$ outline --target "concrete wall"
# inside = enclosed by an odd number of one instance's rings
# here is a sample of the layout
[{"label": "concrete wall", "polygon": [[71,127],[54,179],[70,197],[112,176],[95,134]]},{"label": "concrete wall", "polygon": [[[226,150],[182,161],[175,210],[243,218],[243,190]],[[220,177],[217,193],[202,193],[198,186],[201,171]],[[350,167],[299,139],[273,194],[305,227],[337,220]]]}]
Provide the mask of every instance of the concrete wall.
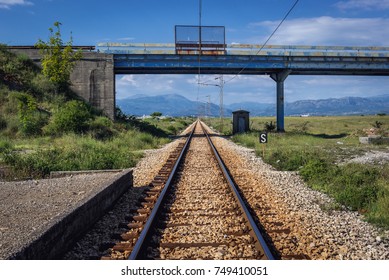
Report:
[{"label": "concrete wall", "polygon": [[[84,52],[81,60],[77,62],[72,73],[70,78],[71,82],[71,89],[79,96],[96,108],[102,110],[105,115],[114,120],[115,112],[115,85],[114,62],[112,54],[106,54],[95,52]],[[12,52],[19,53],[23,53],[27,55],[39,65],[41,57],[37,49],[20,49],[9,47]]]},{"label": "concrete wall", "polygon": [[108,211],[125,192],[133,186],[133,169],[128,169],[123,171],[113,178],[102,191],[91,197],[87,201],[81,202],[71,213],[65,213],[49,228],[39,237],[34,241],[27,245],[18,252],[12,255],[9,259],[15,260],[47,260],[60,259],[74,244],[80,238]]},{"label": "concrete wall", "polygon": [[85,52],[82,59],[76,63],[75,67],[71,76],[71,88],[76,94],[80,96],[88,102],[94,107],[103,111],[109,118],[114,119],[115,113],[115,81],[114,68],[113,55],[93,52]]}]

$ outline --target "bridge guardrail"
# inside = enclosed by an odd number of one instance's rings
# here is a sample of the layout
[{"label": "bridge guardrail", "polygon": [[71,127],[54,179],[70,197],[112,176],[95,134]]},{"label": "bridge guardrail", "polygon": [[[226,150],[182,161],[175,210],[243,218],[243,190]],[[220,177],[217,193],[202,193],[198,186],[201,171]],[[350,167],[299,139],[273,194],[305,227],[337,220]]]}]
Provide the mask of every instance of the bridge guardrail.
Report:
[{"label": "bridge guardrail", "polygon": [[[228,44],[226,47],[226,55],[233,55],[264,56],[268,55],[277,56],[313,56],[350,57],[389,57],[389,47],[343,46],[331,46],[285,45],[267,45],[263,47],[262,45],[240,44]],[[176,54],[176,45],[171,43],[118,43],[109,42],[105,43],[97,43],[97,50],[104,53],[123,54]],[[181,55],[185,55],[183,52]]]}]

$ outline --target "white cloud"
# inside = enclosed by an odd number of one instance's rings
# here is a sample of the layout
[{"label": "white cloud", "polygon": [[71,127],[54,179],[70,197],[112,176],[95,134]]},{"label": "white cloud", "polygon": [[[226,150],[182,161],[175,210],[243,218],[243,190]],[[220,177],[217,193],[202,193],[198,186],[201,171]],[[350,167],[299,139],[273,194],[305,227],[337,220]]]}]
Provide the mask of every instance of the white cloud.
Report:
[{"label": "white cloud", "polygon": [[119,38],[116,40],[121,41],[132,41],[136,38],[132,37],[121,37],[123,38]]},{"label": "white cloud", "polygon": [[135,75],[124,75],[117,81],[117,85],[120,86],[128,86],[139,87],[138,83],[134,76]]},{"label": "white cloud", "polygon": [[[270,41],[269,44],[291,44],[314,45],[332,45],[375,46],[389,45],[389,37],[386,35],[389,34],[389,19],[383,18],[336,18],[324,16],[323,17],[295,19],[286,21],[277,32]],[[270,34],[278,24],[278,21],[264,21],[257,23],[251,24],[250,27],[261,27],[267,29],[267,33]],[[259,43],[263,43],[267,37],[262,37],[259,42],[257,37],[255,41]]]},{"label": "white cloud", "polygon": [[335,4],[336,7],[342,10],[353,10],[357,9],[366,10],[380,10],[389,9],[389,0],[349,0],[347,1],[340,1]]},{"label": "white cloud", "polygon": [[11,6],[18,5],[33,5],[33,3],[28,1],[22,0],[0,0],[0,8],[5,9],[10,9]]},{"label": "white cloud", "polygon": [[[124,98],[135,95],[151,95],[151,96],[159,94],[174,94],[188,95],[188,83],[186,75],[118,75],[116,78],[116,84],[117,98],[119,99]],[[193,88],[193,85],[189,86]]]}]

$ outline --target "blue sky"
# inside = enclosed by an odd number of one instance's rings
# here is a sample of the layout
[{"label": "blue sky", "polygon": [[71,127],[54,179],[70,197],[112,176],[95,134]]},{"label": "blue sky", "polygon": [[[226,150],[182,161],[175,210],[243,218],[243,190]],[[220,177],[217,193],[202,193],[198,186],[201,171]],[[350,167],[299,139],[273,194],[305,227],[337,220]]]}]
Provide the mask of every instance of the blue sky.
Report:
[{"label": "blue sky", "polygon": [[[197,25],[199,21],[199,0],[122,0],[118,1],[64,0],[0,0],[0,43],[11,45],[33,45],[39,38],[46,40],[49,34],[48,29],[56,20],[62,23],[62,34],[66,42],[72,32],[75,45],[95,45],[99,42],[164,43],[174,43],[174,25]],[[301,0],[268,44],[284,44],[362,46],[389,46],[389,0]],[[226,43],[263,44],[296,0],[202,0],[202,25],[222,25],[226,27]],[[291,76],[285,81],[285,98],[287,102],[304,99],[320,99],[333,97],[356,96],[362,97],[385,94],[389,94],[389,77],[339,76]],[[212,103],[219,103],[219,87],[206,87],[197,85],[197,77],[193,75],[127,75],[116,77],[117,99],[139,94],[152,95],[172,93],[183,95],[192,100],[207,101],[210,94]],[[228,104],[242,101],[267,103],[275,102],[275,82],[267,76],[238,76],[224,86],[224,102]],[[201,80],[213,80],[215,76],[203,76]]]}]

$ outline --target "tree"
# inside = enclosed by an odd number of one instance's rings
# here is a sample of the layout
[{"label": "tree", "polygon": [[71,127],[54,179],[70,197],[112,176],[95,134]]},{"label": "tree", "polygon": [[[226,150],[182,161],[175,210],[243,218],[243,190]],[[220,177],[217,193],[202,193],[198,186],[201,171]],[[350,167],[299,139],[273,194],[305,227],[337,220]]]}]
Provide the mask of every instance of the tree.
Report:
[{"label": "tree", "polygon": [[162,116],[162,113],[160,112],[153,112],[151,115],[151,117],[156,118]]},{"label": "tree", "polygon": [[81,51],[74,51],[72,46],[73,40],[71,36],[69,41],[64,45],[61,35],[60,27],[61,23],[59,22],[54,22],[55,32],[53,28],[49,28],[50,34],[48,42],[45,42],[39,39],[35,46],[40,49],[42,56],[41,62],[43,70],[43,74],[51,80],[56,87],[56,91],[61,90],[65,90],[70,83],[70,75],[77,60],[81,59],[82,56]]}]

